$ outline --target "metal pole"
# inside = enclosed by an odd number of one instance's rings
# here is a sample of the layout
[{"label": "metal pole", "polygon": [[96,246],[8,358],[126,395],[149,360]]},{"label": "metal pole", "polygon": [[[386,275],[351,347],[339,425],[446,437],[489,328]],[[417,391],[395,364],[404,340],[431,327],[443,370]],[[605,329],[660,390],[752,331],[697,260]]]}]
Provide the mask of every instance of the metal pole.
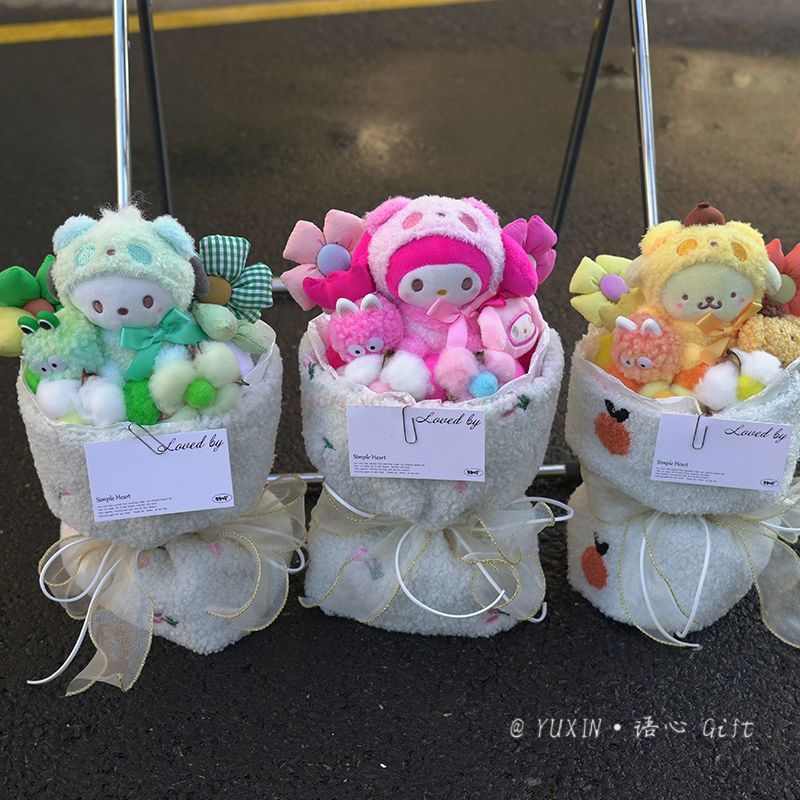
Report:
[{"label": "metal pole", "polygon": [[630,0],[630,12],[631,32],[635,74],[638,124],[645,226],[649,228],[657,225],[659,220],[656,175],[656,166],[654,121],[650,64],[647,6],[646,0]]},{"label": "metal pole", "polygon": [[614,0],[601,0],[593,26],[593,30],[568,142],[551,217],[551,224],[556,233],[560,234],[580,153],[591,104],[613,13]]},{"label": "metal pole", "polygon": [[172,214],[172,201],[165,127],[163,117],[152,17],[152,11],[151,0],[137,0],[140,33],[144,55],[145,68],[147,76],[148,89],[151,105],[151,113],[157,150],[161,181],[162,195],[166,213]]},{"label": "metal pole", "polygon": [[116,143],[117,205],[121,208],[129,203],[131,194],[130,182],[129,101],[128,25],[127,0],[114,0],[113,15],[114,34],[113,38],[114,58],[115,102]]}]

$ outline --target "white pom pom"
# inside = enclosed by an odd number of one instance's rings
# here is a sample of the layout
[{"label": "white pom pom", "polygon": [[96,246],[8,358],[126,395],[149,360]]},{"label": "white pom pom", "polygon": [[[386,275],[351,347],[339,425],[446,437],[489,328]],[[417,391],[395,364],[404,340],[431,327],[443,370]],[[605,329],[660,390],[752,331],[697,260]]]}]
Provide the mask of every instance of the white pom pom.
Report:
[{"label": "white pom pom", "polygon": [[121,387],[111,380],[97,376],[92,376],[80,388],[78,392],[78,411],[88,424],[100,428],[109,427],[126,419],[126,412],[124,395]]},{"label": "white pom pom", "polygon": [[745,352],[737,349],[732,350],[741,361],[741,373],[754,379],[765,386],[775,381],[782,371],[782,366],[780,360],[772,354],[762,351]]},{"label": "white pom pom", "polygon": [[78,391],[80,387],[80,380],[44,380],[39,383],[36,394],[36,400],[43,414],[51,419],[58,419],[75,410],[78,404]]},{"label": "white pom pom", "polygon": [[425,363],[420,357],[404,351],[400,351],[390,358],[380,375],[380,380],[385,383],[393,390],[408,393],[418,400],[424,399],[430,390],[430,373]]},{"label": "white pom pom", "polygon": [[149,381],[149,388],[156,406],[166,415],[172,415],[184,405],[184,394],[190,383],[198,376],[193,364],[188,361],[171,361],[155,371]]},{"label": "white pom pom", "polygon": [[354,383],[367,386],[377,380],[381,372],[383,361],[383,355],[371,354],[353,360],[339,369],[339,374]]},{"label": "white pom pom", "polygon": [[209,381],[216,389],[239,380],[241,376],[241,372],[238,359],[232,350],[226,343],[218,342],[207,342],[202,345],[194,360],[194,365],[199,376]]},{"label": "white pom pom", "polygon": [[710,368],[696,386],[694,392],[697,399],[713,411],[718,412],[732,405],[737,402],[737,388],[739,372],[735,364],[729,361],[725,361]]}]

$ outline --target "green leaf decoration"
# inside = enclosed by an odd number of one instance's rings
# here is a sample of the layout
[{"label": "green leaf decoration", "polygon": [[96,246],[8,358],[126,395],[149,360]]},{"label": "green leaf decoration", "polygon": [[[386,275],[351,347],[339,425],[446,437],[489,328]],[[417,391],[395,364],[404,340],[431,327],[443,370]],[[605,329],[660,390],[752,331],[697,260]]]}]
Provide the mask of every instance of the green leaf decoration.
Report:
[{"label": "green leaf decoration", "polygon": [[335,450],[334,446],[328,438],[323,436],[323,440],[324,446],[326,449]]},{"label": "green leaf decoration", "polygon": [[517,406],[523,410],[527,410],[530,403],[530,398],[525,395],[519,395],[517,401]]}]

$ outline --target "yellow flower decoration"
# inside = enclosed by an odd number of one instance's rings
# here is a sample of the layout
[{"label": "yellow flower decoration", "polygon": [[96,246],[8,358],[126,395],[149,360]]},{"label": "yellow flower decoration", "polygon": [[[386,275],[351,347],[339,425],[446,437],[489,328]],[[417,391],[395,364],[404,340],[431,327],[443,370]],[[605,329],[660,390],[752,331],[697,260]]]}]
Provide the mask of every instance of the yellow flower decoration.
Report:
[{"label": "yellow flower decoration", "polygon": [[642,298],[638,289],[631,289],[625,280],[625,276],[631,263],[630,259],[609,255],[600,255],[594,260],[584,256],[572,277],[569,287],[570,292],[578,296],[571,298],[571,306],[595,326],[613,329],[617,315],[627,316],[642,305]]}]

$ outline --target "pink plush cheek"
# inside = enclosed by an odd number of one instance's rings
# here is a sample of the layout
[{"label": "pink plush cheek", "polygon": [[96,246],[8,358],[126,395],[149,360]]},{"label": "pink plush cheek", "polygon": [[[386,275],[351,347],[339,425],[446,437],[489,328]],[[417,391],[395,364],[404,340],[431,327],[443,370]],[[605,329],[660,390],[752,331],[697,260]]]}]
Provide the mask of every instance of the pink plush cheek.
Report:
[{"label": "pink plush cheek", "polygon": [[684,306],[684,304],[682,303],[677,303],[676,306],[678,309],[682,309]]}]

